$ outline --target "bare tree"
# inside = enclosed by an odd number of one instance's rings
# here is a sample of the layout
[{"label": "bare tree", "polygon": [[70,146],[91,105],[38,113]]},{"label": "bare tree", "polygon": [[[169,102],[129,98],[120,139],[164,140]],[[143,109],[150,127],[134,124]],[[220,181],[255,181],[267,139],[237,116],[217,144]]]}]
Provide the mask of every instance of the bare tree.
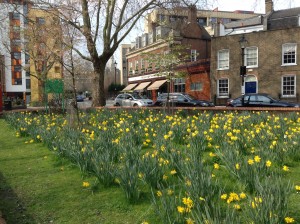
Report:
[{"label": "bare tree", "polygon": [[76,46],[74,49],[83,59],[92,62],[94,71],[93,104],[95,106],[105,106],[104,78],[106,65],[109,59],[113,56],[119,45],[136,25],[138,21],[142,18],[144,14],[157,7],[164,7],[171,8],[175,5],[177,6],[181,4],[200,4],[205,5],[208,0],[194,0],[186,3],[178,0],[57,0],[54,4],[41,0],[44,4],[48,4],[48,7],[59,7],[59,18],[77,29],[81,36],[85,44],[84,48]]}]

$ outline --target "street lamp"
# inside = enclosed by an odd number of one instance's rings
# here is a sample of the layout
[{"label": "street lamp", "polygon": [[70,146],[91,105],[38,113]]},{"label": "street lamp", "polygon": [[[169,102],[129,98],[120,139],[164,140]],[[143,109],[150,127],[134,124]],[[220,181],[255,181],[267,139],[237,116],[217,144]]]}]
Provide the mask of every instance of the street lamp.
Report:
[{"label": "street lamp", "polygon": [[243,34],[240,39],[239,42],[242,52],[242,65],[240,67],[240,75],[242,79],[241,88],[242,100],[242,104],[244,107],[244,96],[245,92],[244,83],[244,78],[246,74],[245,57],[245,49],[246,45],[248,42],[245,37],[244,34]]},{"label": "street lamp", "polygon": [[[115,79],[114,82],[116,86],[116,72],[117,66],[117,62],[116,61],[114,62],[115,68]],[[115,88],[116,88],[116,87],[115,86]]]}]

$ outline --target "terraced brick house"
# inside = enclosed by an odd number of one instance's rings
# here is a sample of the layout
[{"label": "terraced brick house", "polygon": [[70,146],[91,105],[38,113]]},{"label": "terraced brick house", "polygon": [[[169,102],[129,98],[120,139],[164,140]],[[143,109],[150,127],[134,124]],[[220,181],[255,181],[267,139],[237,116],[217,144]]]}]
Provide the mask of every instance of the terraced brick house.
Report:
[{"label": "terraced brick house", "polygon": [[[211,78],[212,96],[217,105],[225,105],[228,98],[235,98],[246,93],[266,93],[276,98],[287,101],[294,102],[299,102],[300,78],[299,47],[300,41],[300,8],[296,8],[274,11],[272,0],[265,0],[266,14],[246,19],[225,24],[219,24],[219,28],[212,39],[211,72]],[[244,46],[239,45],[243,43]]]},{"label": "terraced brick house", "polygon": [[[147,16],[145,27],[145,33],[137,37],[131,47],[126,46],[129,51],[126,55],[126,66],[123,66],[127,72],[127,87],[122,91],[133,91],[142,92],[150,98],[156,100],[157,95],[164,92],[180,92],[187,93],[199,99],[211,100],[210,75],[210,67],[211,35],[217,21],[221,21],[225,23],[238,20],[244,18],[248,18],[256,14],[252,12],[224,12],[204,10],[198,10],[193,7],[177,7],[170,10],[159,9],[154,11]],[[175,75],[169,80],[165,75],[158,74],[158,66],[142,58],[144,53],[160,54],[164,52],[167,54],[172,50],[167,39],[172,38],[176,43],[187,47],[188,59],[176,66],[174,73],[181,72],[187,74],[183,77],[179,77]]]}]

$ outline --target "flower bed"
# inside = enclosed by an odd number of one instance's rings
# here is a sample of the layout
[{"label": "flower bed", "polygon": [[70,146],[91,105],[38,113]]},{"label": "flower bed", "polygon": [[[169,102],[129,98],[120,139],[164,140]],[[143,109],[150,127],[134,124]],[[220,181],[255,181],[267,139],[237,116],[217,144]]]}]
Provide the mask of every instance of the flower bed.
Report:
[{"label": "flower bed", "polygon": [[[290,178],[291,174],[295,171],[299,172],[300,153],[299,149],[300,135],[300,118],[299,113],[278,114],[271,114],[267,112],[238,112],[216,113],[204,112],[198,113],[195,109],[194,114],[179,110],[173,115],[168,115],[154,110],[133,110],[129,111],[119,110],[111,111],[104,109],[80,114],[81,125],[77,128],[73,128],[68,121],[69,116],[25,113],[6,114],[6,118],[17,130],[16,135],[20,137],[31,136],[26,143],[37,142],[43,142],[55,153],[70,160],[79,167],[82,172],[89,172],[96,176],[100,183],[107,187],[118,185],[122,188],[129,202],[134,204],[140,201],[143,194],[149,194],[162,223],[291,223],[299,221],[299,199],[297,204],[290,203],[291,198],[299,197],[300,179],[295,180]],[[89,187],[89,183],[84,182],[83,187]]]}]

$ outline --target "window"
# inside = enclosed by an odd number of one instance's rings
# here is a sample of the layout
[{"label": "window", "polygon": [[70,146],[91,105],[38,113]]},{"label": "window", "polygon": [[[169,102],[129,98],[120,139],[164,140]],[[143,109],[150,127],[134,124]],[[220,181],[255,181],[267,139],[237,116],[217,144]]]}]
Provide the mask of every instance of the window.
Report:
[{"label": "window", "polygon": [[139,68],[139,63],[138,59],[135,63],[135,70],[138,70]]},{"label": "window", "polygon": [[225,49],[224,50],[220,50],[218,53],[218,69],[229,69],[229,50]]},{"label": "window", "polygon": [[13,58],[19,60],[21,59],[21,52],[13,52],[12,55]]},{"label": "window", "polygon": [[201,26],[207,26],[207,19],[205,18],[197,18],[197,23]]},{"label": "window", "polygon": [[36,20],[38,25],[44,25],[45,23],[45,18],[41,17],[37,17]]},{"label": "window", "polygon": [[218,97],[228,97],[229,95],[229,80],[227,79],[219,79],[218,82]]},{"label": "window", "polygon": [[292,43],[282,44],[282,64],[285,65],[295,65],[296,63],[296,56],[297,44]]},{"label": "window", "polygon": [[247,47],[245,50],[245,65],[248,67],[257,67],[258,65],[258,48],[256,47]]},{"label": "window", "polygon": [[191,61],[196,61],[197,59],[197,50],[193,49],[191,49]]},{"label": "window", "polygon": [[55,66],[54,69],[55,69],[55,73],[60,73],[61,71],[60,66]]},{"label": "window", "polygon": [[25,64],[29,64],[30,62],[30,57],[28,53],[25,53]]},{"label": "window", "polygon": [[180,92],[184,93],[185,91],[185,79],[183,78],[178,78],[174,79],[174,92]]},{"label": "window", "polygon": [[13,14],[12,12],[12,19],[15,20],[19,20],[20,18],[20,13],[18,13],[14,12]]},{"label": "window", "polygon": [[203,89],[202,83],[198,82],[194,82],[196,83],[191,83],[190,88],[191,91],[202,91]]},{"label": "window", "polygon": [[30,89],[31,85],[30,86],[31,82],[30,84],[30,79],[26,79],[26,89]]},{"label": "window", "polygon": [[296,77],[293,75],[282,76],[282,97],[295,97],[296,95]]},{"label": "window", "polygon": [[15,72],[19,72],[22,71],[22,66],[20,65],[15,65],[13,68],[13,69]]},{"label": "window", "polygon": [[144,69],[145,67],[145,60],[143,59],[141,59],[141,69]]}]

